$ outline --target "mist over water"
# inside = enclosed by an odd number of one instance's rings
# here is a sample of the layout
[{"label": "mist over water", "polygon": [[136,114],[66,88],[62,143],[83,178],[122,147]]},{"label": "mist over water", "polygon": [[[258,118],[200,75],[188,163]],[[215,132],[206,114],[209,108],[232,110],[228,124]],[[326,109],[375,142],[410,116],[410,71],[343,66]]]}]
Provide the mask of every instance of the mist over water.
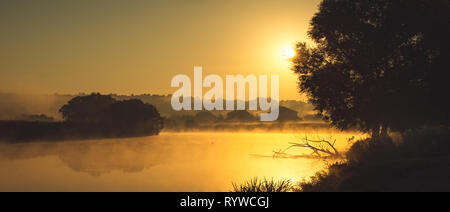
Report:
[{"label": "mist over water", "polygon": [[[353,137],[354,133],[339,133],[326,130],[319,132],[280,133],[246,132],[233,133],[229,132],[205,132],[175,133],[165,132],[158,136],[135,138],[58,142],[47,142],[12,144],[0,143],[0,191],[193,191],[231,191],[231,182],[242,182],[254,177],[264,177],[278,179],[290,179],[294,181],[302,180],[311,176],[325,167],[323,161],[311,159],[276,159],[272,157],[274,151],[282,150],[289,146],[288,142],[297,142],[307,134],[310,138],[319,137],[326,139],[331,136],[337,140],[337,148],[346,148],[348,138]],[[288,152],[295,155],[309,154],[308,150],[302,149],[293,149]]]}]

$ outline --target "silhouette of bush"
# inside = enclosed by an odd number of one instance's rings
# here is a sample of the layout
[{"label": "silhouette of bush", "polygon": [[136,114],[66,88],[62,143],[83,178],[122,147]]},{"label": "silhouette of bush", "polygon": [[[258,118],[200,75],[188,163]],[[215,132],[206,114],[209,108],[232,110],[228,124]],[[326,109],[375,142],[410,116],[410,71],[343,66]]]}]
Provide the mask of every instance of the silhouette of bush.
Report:
[{"label": "silhouette of bush", "polygon": [[119,125],[127,126],[126,125],[138,123],[151,121],[152,122],[156,122],[160,125],[161,119],[160,114],[154,106],[144,103],[140,100],[133,99],[135,100],[129,100],[119,101],[112,104],[105,108],[103,112],[102,110],[99,115],[103,117],[98,119],[102,122],[107,122],[116,123]]},{"label": "silhouette of bush", "polygon": [[98,93],[92,93],[91,95],[85,96],[79,96],[72,99],[59,110],[65,120],[69,122],[101,122],[102,117],[101,114],[104,110],[117,101],[110,96],[106,95],[102,95]]},{"label": "silhouette of bush", "polygon": [[309,115],[305,115],[303,118],[303,120],[310,121],[314,121],[321,120],[321,117],[317,115],[307,114]]},{"label": "silhouette of bush", "polygon": [[226,120],[229,121],[245,122],[249,122],[256,121],[257,119],[247,111],[243,110],[235,110],[237,111],[232,111],[228,113],[227,114]]},{"label": "silhouette of bush", "polygon": [[211,123],[217,121],[217,118],[212,112],[208,111],[201,111],[195,115],[195,121],[199,123]]},{"label": "silhouette of bush", "polygon": [[347,159],[352,163],[366,162],[367,161],[380,159],[384,160],[388,160],[393,157],[394,157],[399,153],[395,151],[398,149],[396,145],[391,138],[387,137],[378,137],[376,138],[371,138],[362,140],[355,143],[352,146],[346,154]]},{"label": "silhouette of bush", "polygon": [[35,121],[46,122],[53,122],[54,120],[54,118],[43,114],[37,115],[31,114],[33,115],[22,115],[20,118],[20,120],[25,121],[32,121],[37,122]]},{"label": "silhouette of bush", "polygon": [[402,151],[398,153],[410,157],[435,157],[448,155],[450,151],[450,128],[446,127],[424,127],[414,130],[410,130],[405,133],[402,140],[399,144],[399,147]]},{"label": "silhouette of bush", "polygon": [[239,184],[233,183],[233,192],[245,192],[252,193],[261,192],[265,193],[269,192],[273,193],[274,192],[288,192],[292,191],[294,187],[293,186],[291,181],[287,180],[282,180],[276,181],[272,179],[268,179],[264,178],[263,180],[257,179],[259,178],[255,178],[251,180],[240,185]]},{"label": "silhouette of bush", "polygon": [[279,109],[279,116],[277,120],[278,121],[282,121],[280,122],[287,121],[297,121],[301,120],[298,116],[298,112],[293,110],[286,107],[280,106]]}]

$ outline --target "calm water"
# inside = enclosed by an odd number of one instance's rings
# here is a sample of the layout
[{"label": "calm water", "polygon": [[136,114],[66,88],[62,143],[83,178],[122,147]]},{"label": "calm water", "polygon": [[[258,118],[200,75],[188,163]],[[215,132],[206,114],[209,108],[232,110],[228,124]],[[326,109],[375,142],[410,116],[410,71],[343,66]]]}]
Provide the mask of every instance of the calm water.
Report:
[{"label": "calm water", "polygon": [[[289,179],[296,181],[309,177],[324,167],[323,161],[308,159],[275,159],[271,157],[274,150],[286,149],[288,142],[296,142],[305,134],[277,133],[163,133],[159,136],[140,138],[79,141],[52,143],[47,142],[28,144],[0,144],[0,191],[231,191],[231,182],[241,182],[257,176],[278,179]],[[350,134],[336,134],[332,135],[338,139],[339,146],[344,147]],[[294,149],[289,152],[295,154],[308,153],[304,150]]]}]

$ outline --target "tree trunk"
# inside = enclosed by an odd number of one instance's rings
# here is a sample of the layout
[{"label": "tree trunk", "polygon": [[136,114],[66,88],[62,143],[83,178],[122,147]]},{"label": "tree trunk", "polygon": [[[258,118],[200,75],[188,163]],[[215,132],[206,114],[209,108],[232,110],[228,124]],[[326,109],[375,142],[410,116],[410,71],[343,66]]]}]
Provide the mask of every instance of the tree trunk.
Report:
[{"label": "tree trunk", "polygon": [[373,128],[371,134],[372,134],[372,138],[376,138],[380,137],[380,127],[378,124],[377,126]]},{"label": "tree trunk", "polygon": [[381,136],[383,137],[387,137],[388,135],[388,127],[385,125],[380,126],[382,127],[381,132]]}]

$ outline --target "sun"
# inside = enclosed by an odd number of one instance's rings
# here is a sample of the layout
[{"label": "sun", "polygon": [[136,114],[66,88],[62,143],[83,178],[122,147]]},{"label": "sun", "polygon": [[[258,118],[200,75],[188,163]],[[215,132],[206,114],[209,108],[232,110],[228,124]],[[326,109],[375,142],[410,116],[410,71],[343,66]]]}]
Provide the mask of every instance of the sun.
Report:
[{"label": "sun", "polygon": [[294,49],[291,47],[286,47],[282,49],[282,58],[286,60],[291,59],[294,57],[295,57],[296,53]]}]

